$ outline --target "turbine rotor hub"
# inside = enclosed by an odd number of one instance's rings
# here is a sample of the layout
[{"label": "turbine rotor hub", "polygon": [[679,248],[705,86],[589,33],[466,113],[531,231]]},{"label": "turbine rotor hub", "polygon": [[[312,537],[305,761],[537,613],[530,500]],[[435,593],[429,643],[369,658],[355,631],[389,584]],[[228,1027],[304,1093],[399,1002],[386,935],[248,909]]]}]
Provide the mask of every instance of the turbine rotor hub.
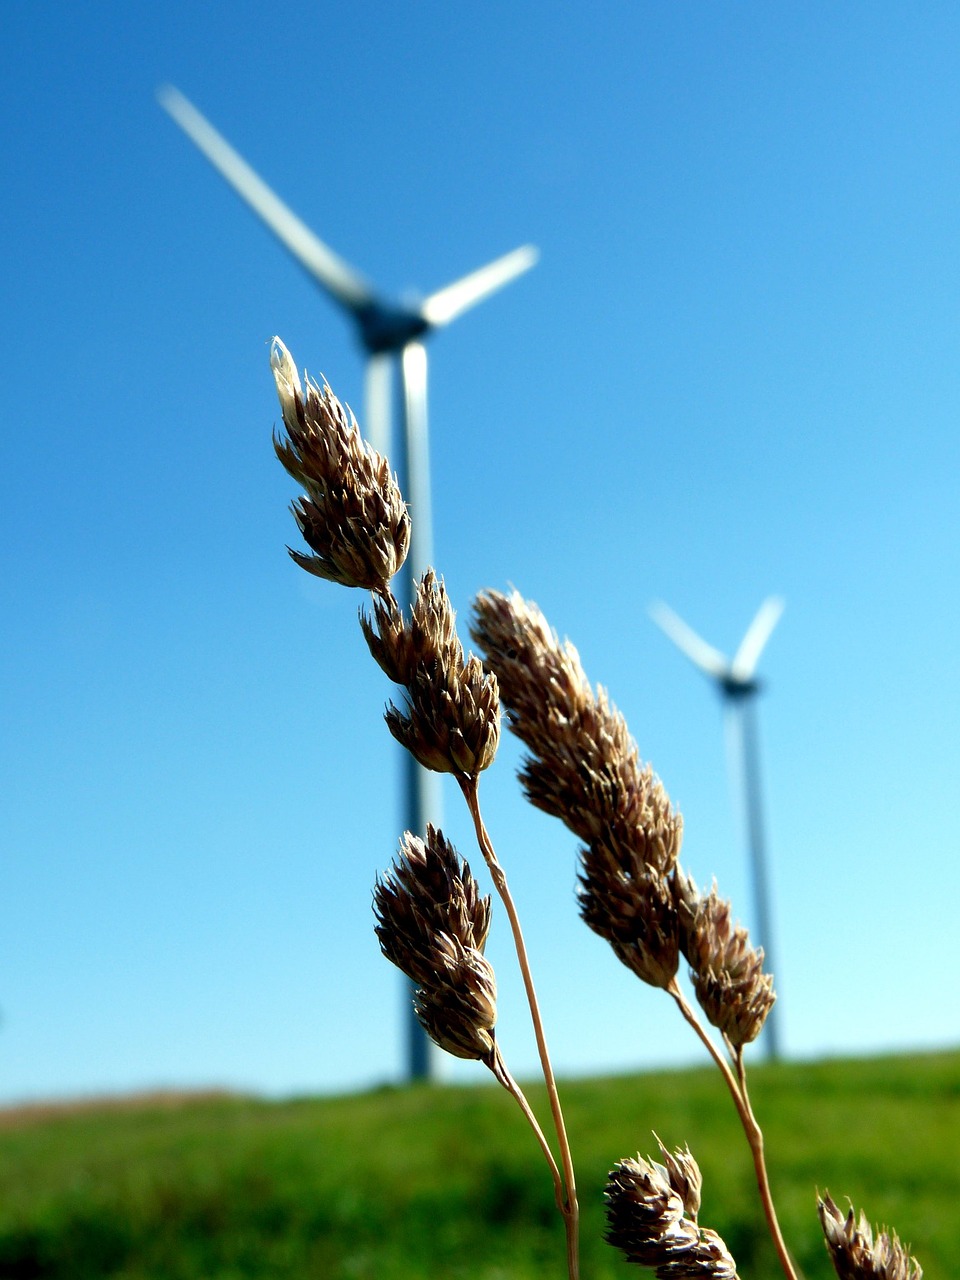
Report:
[{"label": "turbine rotor hub", "polygon": [[364,346],[370,354],[381,354],[397,352],[414,340],[424,335],[431,327],[428,321],[417,311],[373,302],[357,309],[356,314]]}]

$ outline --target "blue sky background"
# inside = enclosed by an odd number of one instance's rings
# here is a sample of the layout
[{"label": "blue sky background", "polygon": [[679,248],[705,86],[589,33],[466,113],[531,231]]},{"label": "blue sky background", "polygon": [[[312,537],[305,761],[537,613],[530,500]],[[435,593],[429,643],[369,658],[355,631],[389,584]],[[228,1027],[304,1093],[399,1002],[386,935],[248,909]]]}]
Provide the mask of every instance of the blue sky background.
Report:
[{"label": "blue sky background", "polygon": [[[785,1050],[794,1057],[958,1044],[955,896],[960,815],[958,537],[960,382],[960,12],[954,4],[862,3],[377,4],[81,5],[9,2],[2,12],[0,507],[0,1100],[171,1085],[227,1085],[279,1093],[360,1087],[401,1074],[401,987],[371,933],[370,890],[399,837],[399,760],[379,714],[390,691],[356,628],[358,594],[310,580],[286,558],[292,485],[272,456],[269,433],[279,417],[267,360],[272,333],[360,411],[363,361],[350,329],[155,103],[157,85],[176,83],[319,235],[390,293],[433,289],[527,240],[543,251],[537,269],[439,334],[430,346],[436,564],[462,614],[479,588],[517,584],[579,648],[590,677],[607,685],[686,818],[685,866],[704,883],[714,874],[748,925],[752,915],[744,849],[725,770],[721,712],[714,693],[647,620],[648,603],[663,597],[716,646],[730,653],[765,595],[782,592],[788,608],[764,655],[761,723]],[[668,1000],[632,979],[574,912],[575,842],[558,823],[524,807],[511,740],[482,785],[489,825],[523,913],[558,1072],[602,1072],[698,1060],[702,1054]],[[534,1071],[534,1052],[501,916],[490,949],[501,987],[500,1041],[516,1075]],[[451,791],[444,827],[470,857],[469,824]]]}]

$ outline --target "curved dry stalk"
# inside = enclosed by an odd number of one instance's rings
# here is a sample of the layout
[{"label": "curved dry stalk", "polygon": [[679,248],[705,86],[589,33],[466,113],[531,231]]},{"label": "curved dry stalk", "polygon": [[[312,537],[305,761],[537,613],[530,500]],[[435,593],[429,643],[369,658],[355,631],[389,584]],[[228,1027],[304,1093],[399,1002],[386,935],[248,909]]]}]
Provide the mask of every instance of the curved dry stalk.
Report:
[{"label": "curved dry stalk", "polygon": [[552,1152],[540,1125],[520,1087],[515,1080],[507,1067],[498,1045],[495,1045],[493,1062],[488,1065],[498,1081],[515,1100],[532,1129],[548,1163],[554,1183],[555,1199],[558,1210],[564,1214],[565,1199],[563,1179]]},{"label": "curved dry stalk", "polygon": [[764,1142],[762,1130],[754,1115],[747,1088],[745,1065],[743,1059],[743,1046],[734,1051],[740,1093],[748,1123],[744,1126],[752,1150],[759,1191],[773,1240],[788,1280],[797,1280],[797,1273],[789,1254],[779,1226],[768,1178],[764,1154]]},{"label": "curved dry stalk", "polygon": [[560,1151],[564,1188],[563,1202],[560,1206],[566,1233],[568,1270],[570,1280],[579,1280],[579,1214],[573,1165],[557,1088],[547,1046],[527,952],[517,911],[503,871],[482,818],[479,805],[479,777],[460,776],[458,780],[473,821],[478,843],[509,919],[530,1012],[541,1065]]},{"label": "curved dry stalk", "polygon": [[733,1100],[752,1155],[758,1189],[765,1218],[782,1268],[788,1280],[799,1280],[781,1231],[771,1191],[765,1162],[763,1133],[754,1115],[747,1091],[742,1049],[733,1050],[733,1056],[737,1071],[736,1075],[703,1026],[674,979],[667,989],[674,999],[682,1015],[703,1043],[721,1072]]}]

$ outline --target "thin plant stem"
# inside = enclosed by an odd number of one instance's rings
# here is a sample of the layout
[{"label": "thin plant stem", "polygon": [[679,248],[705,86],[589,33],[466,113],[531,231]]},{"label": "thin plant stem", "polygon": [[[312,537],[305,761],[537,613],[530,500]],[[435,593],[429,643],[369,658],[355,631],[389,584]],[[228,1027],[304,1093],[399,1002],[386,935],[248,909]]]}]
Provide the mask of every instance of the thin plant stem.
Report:
[{"label": "thin plant stem", "polygon": [[474,824],[477,840],[497,891],[508,915],[529,1007],[542,1070],[559,1145],[565,1190],[564,1201],[561,1209],[566,1233],[569,1280],[579,1280],[579,1214],[573,1165],[553,1069],[550,1060],[528,957],[518,914],[503,871],[482,818],[479,805],[479,778],[463,776],[458,779]]},{"label": "thin plant stem", "polygon": [[762,1130],[754,1115],[748,1092],[742,1045],[735,1050],[734,1058],[736,1065],[740,1092],[749,1122],[748,1136],[753,1153],[758,1186],[772,1236],[785,1272],[791,1280],[797,1280],[797,1273],[790,1257],[780,1229],[769,1184],[764,1154],[764,1142]]},{"label": "thin plant stem", "polygon": [[675,978],[666,990],[673,996],[683,1016],[705,1046],[721,1072],[736,1107],[752,1156],[759,1193],[768,1228],[782,1268],[788,1280],[798,1280],[798,1274],[789,1255],[780,1227],[770,1188],[764,1153],[764,1143],[762,1131],[754,1116],[747,1092],[742,1050],[733,1051],[737,1072],[736,1076],[685,998]]},{"label": "thin plant stem", "polygon": [[533,1130],[549,1166],[554,1183],[555,1197],[557,1207],[563,1214],[565,1202],[563,1179],[552,1152],[540,1125],[520,1087],[515,1080],[507,1067],[498,1045],[495,1044],[493,1060],[489,1067],[498,1081],[514,1099]]}]

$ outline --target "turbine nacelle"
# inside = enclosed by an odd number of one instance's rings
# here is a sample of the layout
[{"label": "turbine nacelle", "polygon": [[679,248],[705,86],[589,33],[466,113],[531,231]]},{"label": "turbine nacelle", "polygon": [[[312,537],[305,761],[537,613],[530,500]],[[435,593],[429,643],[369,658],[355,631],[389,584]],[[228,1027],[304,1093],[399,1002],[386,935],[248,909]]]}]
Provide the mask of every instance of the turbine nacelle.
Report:
[{"label": "turbine nacelle", "polygon": [[741,700],[760,693],[765,688],[765,683],[758,678],[744,679],[729,674],[719,677],[717,682],[724,697],[732,701]]},{"label": "turbine nacelle", "polygon": [[371,302],[353,310],[363,345],[370,355],[393,353],[427,334],[433,327],[418,310],[410,309],[379,302]]}]

